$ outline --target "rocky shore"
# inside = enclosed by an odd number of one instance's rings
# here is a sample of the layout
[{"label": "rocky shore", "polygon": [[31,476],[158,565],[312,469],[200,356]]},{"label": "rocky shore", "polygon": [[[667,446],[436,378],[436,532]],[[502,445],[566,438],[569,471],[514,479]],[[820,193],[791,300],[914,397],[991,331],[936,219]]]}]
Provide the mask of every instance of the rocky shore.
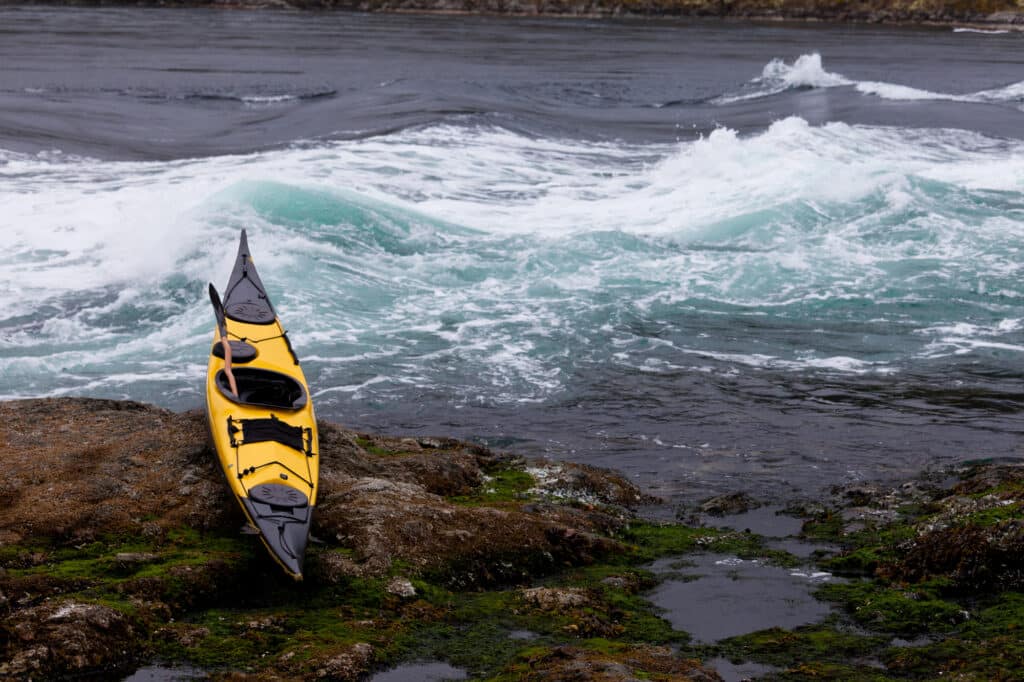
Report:
[{"label": "rocky shore", "polygon": [[[373,673],[410,661],[445,661],[477,680],[720,680],[725,666],[754,666],[774,679],[1016,679],[1024,660],[1024,464],[988,461],[894,487],[865,485],[835,490],[827,498],[794,505],[780,513],[803,520],[797,541],[818,548],[810,557],[797,556],[747,529],[702,525],[700,515],[741,512],[757,502],[739,497],[708,501],[687,524],[646,521],[635,510],[654,501],[613,472],[575,464],[532,461],[446,438],[388,438],[321,423],[321,492],[303,584],[287,579],[248,533],[209,448],[203,413],[180,414],[137,403],[84,398],[0,402],[0,449],[6,469],[0,492],[0,679],[120,679],[146,664],[186,665],[194,675],[218,679],[368,679]],[[683,566],[708,554],[794,570],[808,566],[826,577],[813,596],[834,608],[826,619],[791,629],[774,627],[702,644],[673,626],[647,597],[670,574],[650,568],[661,559]]]},{"label": "rocky shore", "polygon": [[869,23],[899,23],[1013,28],[1024,31],[1024,2],[1020,0],[657,0],[0,0],[0,4],[34,4],[112,6],[204,7],[357,11],[362,12],[420,12],[538,16],[606,17],[611,16],[665,17],[706,17],[757,20],[818,21]]}]

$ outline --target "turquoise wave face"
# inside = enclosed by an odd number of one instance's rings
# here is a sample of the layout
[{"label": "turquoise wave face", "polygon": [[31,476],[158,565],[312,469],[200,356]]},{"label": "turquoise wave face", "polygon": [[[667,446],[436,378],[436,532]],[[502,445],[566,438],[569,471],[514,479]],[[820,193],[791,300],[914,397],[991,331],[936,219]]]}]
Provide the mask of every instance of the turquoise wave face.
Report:
[{"label": "turquoise wave face", "polygon": [[1024,351],[1021,274],[1024,263],[1024,146],[960,131],[824,125],[789,118],[748,139],[722,129],[702,140],[674,145],[632,145],[528,138],[498,129],[436,127],[375,138],[263,154],[165,163],[116,163],[7,154],[0,162],[0,196],[13,224],[0,265],[0,366],[4,397],[75,394],[133,397],[179,407],[201,405],[203,373],[213,322],[204,294],[206,281],[224,285],[240,228],[246,227],[260,272],[303,361],[321,410],[358,401],[374,406],[418,394],[440,396],[451,404],[542,403],[571,395],[576,382],[612,367],[639,375],[684,371],[726,376],[769,371],[800,376],[859,377],[946,376],[967,382],[974,374],[1019,370]]}]

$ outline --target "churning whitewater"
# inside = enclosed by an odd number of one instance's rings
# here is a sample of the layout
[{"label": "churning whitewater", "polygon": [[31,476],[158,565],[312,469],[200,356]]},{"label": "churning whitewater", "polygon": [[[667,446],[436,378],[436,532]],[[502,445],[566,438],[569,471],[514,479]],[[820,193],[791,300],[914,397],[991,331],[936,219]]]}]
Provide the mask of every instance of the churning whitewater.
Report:
[{"label": "churning whitewater", "polygon": [[[271,149],[158,160],[109,160],[71,149],[0,151],[0,200],[5,247],[0,262],[0,370],[3,397],[85,395],[132,398],[183,410],[199,406],[212,322],[204,291],[212,274],[228,271],[239,229],[247,228],[261,274],[299,352],[320,414],[358,427],[467,436],[555,457],[568,454],[624,469],[650,488],[678,495],[694,480],[713,489],[800,487],[924,465],[963,453],[941,450],[952,443],[989,456],[1017,447],[1024,339],[1024,141],[1004,132],[1024,120],[1024,80],[943,93],[927,78],[918,85],[867,79],[826,68],[822,54],[811,49],[793,58],[773,57],[698,97],[671,99],[644,91],[628,107],[675,118],[675,138],[569,133],[526,117],[460,112],[396,130],[337,136],[310,135]],[[202,104],[286,117],[337,99],[344,90],[329,82],[291,92],[271,87],[205,93]],[[612,103],[599,83],[576,83],[562,94],[574,112],[588,96],[605,116],[627,106],[627,94]],[[935,125],[890,121],[893,105],[933,112]],[[956,111],[985,110],[981,126],[955,125]],[[47,87],[34,85],[16,97],[47,97]],[[559,98],[549,93],[537,107],[549,113]],[[685,124],[694,107],[709,124]],[[1004,36],[957,35],[957,39],[1012,39]]]},{"label": "churning whitewater", "polygon": [[[469,401],[544,401],[564,392],[575,371],[613,363],[653,373],[666,368],[703,369],[710,358],[741,366],[885,373],[922,369],[944,357],[970,354],[974,363],[997,365],[1000,352],[1019,352],[1024,196],[1024,145],[951,130],[912,131],[833,124],[816,127],[790,117],[747,139],[723,128],[698,141],[652,147],[533,139],[501,130],[442,126],[307,149],[169,163],[120,163],[7,155],[3,168],[9,249],[0,269],[5,324],[3,369],[11,395],[53,395],[90,391],[130,396],[140,381],[146,394],[184,405],[199,391],[188,370],[203,366],[210,320],[200,292],[208,273],[225,271],[237,230],[247,226],[267,252],[260,265],[295,319],[293,336],[304,348],[320,394],[357,393],[385,401],[392,392],[449,385]],[[735,332],[749,325],[758,331],[747,338]]]}]

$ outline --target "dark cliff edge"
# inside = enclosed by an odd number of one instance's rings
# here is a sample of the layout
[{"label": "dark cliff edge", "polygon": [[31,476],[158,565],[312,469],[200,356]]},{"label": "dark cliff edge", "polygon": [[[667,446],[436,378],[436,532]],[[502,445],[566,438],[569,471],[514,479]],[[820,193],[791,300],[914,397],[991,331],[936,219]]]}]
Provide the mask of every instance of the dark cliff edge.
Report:
[{"label": "dark cliff edge", "polygon": [[0,0],[0,5],[150,6],[159,7],[214,7],[240,9],[342,10],[364,12],[416,12],[534,16],[608,17],[613,16],[661,17],[697,17],[760,20],[817,21],[871,23],[903,23],[929,25],[959,25],[1024,29],[1024,1],[1020,0]]},{"label": "dark cliff edge", "polygon": [[[738,513],[758,502],[732,495],[680,513],[690,524],[644,520],[636,510],[656,502],[614,472],[577,464],[533,461],[447,438],[396,438],[355,432],[321,422],[321,489],[303,583],[286,578],[244,526],[210,448],[202,412],[176,413],[134,402],[70,398],[0,402],[0,679],[115,679],[150,664],[190,666],[190,675],[232,680],[311,679],[358,680],[410,660],[446,661],[478,680],[717,680],[721,660],[771,671],[775,679],[1013,679],[1024,664],[1024,466],[1020,461],[980,462],[897,486],[849,486],[781,512],[804,520],[796,542],[820,544],[812,558],[798,557],[749,530],[701,526],[701,514]],[[791,629],[771,628],[702,645],[675,628],[646,597],[673,573],[653,571],[651,561],[668,556],[678,567],[706,554],[741,558],[761,565],[832,573],[814,596],[835,609],[825,621]]]}]

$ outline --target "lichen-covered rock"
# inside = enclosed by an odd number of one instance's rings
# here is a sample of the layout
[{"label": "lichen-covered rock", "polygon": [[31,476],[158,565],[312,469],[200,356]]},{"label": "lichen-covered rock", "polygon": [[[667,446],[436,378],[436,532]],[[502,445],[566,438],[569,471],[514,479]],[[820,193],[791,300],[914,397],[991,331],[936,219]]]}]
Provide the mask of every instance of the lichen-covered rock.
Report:
[{"label": "lichen-covered rock", "polygon": [[880,573],[891,579],[915,582],[937,577],[950,579],[958,590],[973,593],[1024,589],[1024,519],[1010,519],[990,525],[970,524],[958,527],[944,527],[930,531],[900,546],[902,556],[898,561],[881,569]]},{"label": "lichen-covered rock", "polygon": [[710,498],[702,503],[699,508],[701,512],[714,515],[731,515],[743,513],[757,508],[761,506],[759,502],[746,493],[740,492],[735,492]]},{"label": "lichen-covered rock", "polygon": [[0,664],[0,677],[26,679],[34,676],[39,679],[117,671],[129,664],[140,648],[137,641],[138,629],[123,612],[98,604],[63,601],[20,610],[3,620],[2,628],[8,642],[7,649],[10,656]]},{"label": "lichen-covered rock", "polygon": [[[43,399],[0,403],[6,473],[2,494],[7,503],[0,508],[0,543],[17,543],[33,536],[77,544],[110,535],[139,535],[159,541],[168,528],[185,526],[204,531],[234,532],[245,520],[230,495],[209,446],[205,416],[200,412],[178,414],[138,403],[90,399]],[[424,570],[438,571],[457,565],[460,582],[520,580],[532,570],[589,561],[617,548],[616,543],[594,534],[615,524],[601,511],[501,509],[453,504],[443,497],[470,493],[485,479],[482,468],[516,461],[481,447],[449,439],[418,440],[360,436],[328,423],[320,422],[321,485],[313,535],[353,550],[355,559],[328,557],[322,567],[329,573],[384,574],[397,559]],[[586,466],[558,465],[557,486],[594,500],[623,505],[642,498],[637,488],[610,472]],[[117,560],[121,569],[156,559],[151,555],[128,552]],[[201,565],[190,581],[202,587],[207,581]]]},{"label": "lichen-covered rock", "polygon": [[[0,677],[106,675],[127,667],[138,652],[175,657],[192,650],[216,669],[253,661],[252,669],[223,674],[241,679],[358,679],[373,665],[374,648],[387,641],[374,621],[396,629],[407,618],[426,622],[443,618],[445,609],[428,601],[438,590],[528,582],[538,576],[628,550],[610,536],[630,515],[621,507],[641,497],[637,488],[615,474],[597,468],[565,466],[558,485],[574,494],[569,500],[525,493],[532,480],[521,459],[455,440],[390,438],[354,433],[327,422],[320,422],[320,487],[303,589],[295,588],[261,550],[257,539],[239,534],[245,518],[230,494],[208,442],[206,418],[200,411],[179,414],[136,403],[88,399],[43,399],[0,403],[0,444],[5,456],[6,475],[0,489]],[[256,604],[287,608],[292,601],[314,605],[317,637],[298,636],[293,646],[283,646],[308,611],[300,605],[290,617],[266,612],[243,621],[215,614],[217,609]],[[621,631],[620,624],[580,613],[569,636],[611,636]],[[363,628],[372,643],[352,644],[351,628]],[[185,625],[183,615],[211,614],[207,620]],[[431,581],[432,588],[421,594],[411,579]],[[324,640],[320,626],[339,628]],[[364,601],[347,606],[354,590]]]},{"label": "lichen-covered rock", "polygon": [[314,677],[318,680],[327,680],[341,682],[347,682],[361,679],[368,671],[372,662],[373,648],[370,644],[361,642],[348,646],[324,659],[313,661]]},{"label": "lichen-covered rock", "polygon": [[535,491],[558,498],[566,499],[586,504],[601,505],[613,505],[628,508],[635,508],[640,505],[658,503],[660,499],[644,494],[634,485],[615,472],[583,464],[567,462],[562,463],[536,462],[526,469],[536,481]]},{"label": "lichen-covered rock", "polygon": [[416,596],[417,593],[415,587],[409,579],[396,576],[389,581],[384,590],[389,594],[404,598],[410,598]]},{"label": "lichen-covered rock", "polygon": [[961,480],[941,486],[926,479],[908,481],[894,487],[871,484],[860,484],[832,490],[836,506],[804,525],[831,527],[831,538],[847,546],[839,556],[829,559],[829,567],[839,569],[864,569],[869,573],[893,582],[915,584],[938,578],[948,589],[965,595],[1024,589],[1024,464],[1016,462],[978,462],[966,466],[957,472]]},{"label": "lichen-covered rock", "polygon": [[[5,425],[0,441],[4,451],[5,478],[3,496],[8,502],[0,507],[0,543],[16,543],[31,537],[59,537],[76,544],[109,534],[154,532],[146,523],[164,527],[183,525],[204,529],[237,527],[242,513],[234,507],[207,443],[206,417],[200,412],[178,414],[140,403],[92,399],[43,399],[0,403],[0,422]],[[187,496],[180,489],[186,472],[194,472]]]},{"label": "lichen-covered rock", "polygon": [[1011,463],[994,463],[990,464],[976,463],[968,466],[961,475],[961,481],[954,486],[953,491],[960,495],[972,495],[999,488],[1018,487],[1024,486],[1024,464],[1013,462]]},{"label": "lichen-covered rock", "polygon": [[587,606],[591,601],[585,589],[577,588],[567,588],[537,587],[520,590],[520,598],[527,604],[544,611],[561,611],[566,609]]},{"label": "lichen-covered rock", "polygon": [[721,682],[722,678],[714,671],[703,667],[697,661],[680,657],[667,647],[636,645],[612,652],[607,652],[570,646],[563,646],[537,653],[527,664],[516,670],[517,679],[523,682],[580,682],[584,681],[609,682],[637,682],[648,679],[656,679],[668,682]]},{"label": "lichen-covered rock", "polygon": [[[466,585],[521,581],[536,571],[551,570],[561,565],[586,563],[621,548],[615,541],[595,534],[590,527],[567,526],[539,515],[517,510],[455,505],[413,483],[376,478],[363,478],[322,497],[316,520],[317,534],[353,551],[355,560],[350,566],[361,575],[384,575],[398,559],[421,572],[448,573],[454,584]],[[342,570],[347,562],[335,561],[334,570]]]}]

